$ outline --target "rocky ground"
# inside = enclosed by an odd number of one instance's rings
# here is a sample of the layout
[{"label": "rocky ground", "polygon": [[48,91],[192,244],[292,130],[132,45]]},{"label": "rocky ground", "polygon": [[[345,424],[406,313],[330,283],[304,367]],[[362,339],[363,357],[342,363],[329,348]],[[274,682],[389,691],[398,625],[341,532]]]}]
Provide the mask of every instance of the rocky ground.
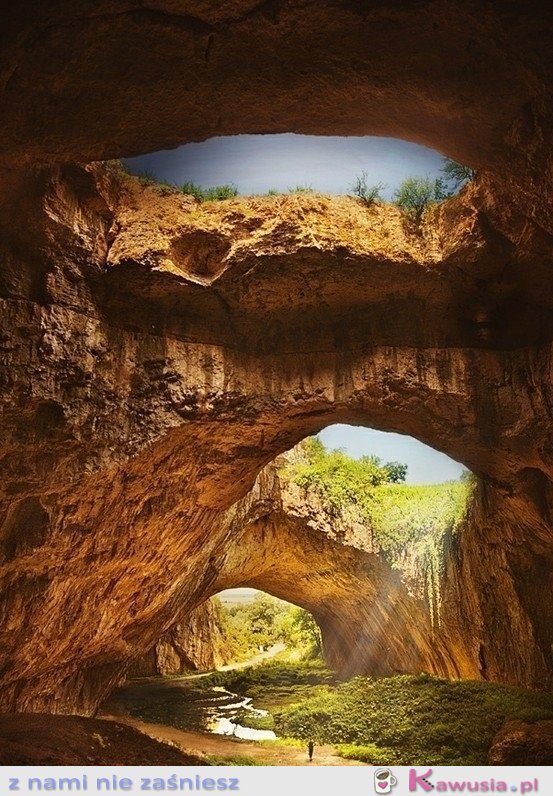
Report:
[{"label": "rocky ground", "polygon": [[206,765],[205,761],[170,744],[171,739],[156,740],[133,727],[110,721],[69,716],[54,716],[43,714],[0,714],[0,765],[83,765],[87,766],[102,765]]}]

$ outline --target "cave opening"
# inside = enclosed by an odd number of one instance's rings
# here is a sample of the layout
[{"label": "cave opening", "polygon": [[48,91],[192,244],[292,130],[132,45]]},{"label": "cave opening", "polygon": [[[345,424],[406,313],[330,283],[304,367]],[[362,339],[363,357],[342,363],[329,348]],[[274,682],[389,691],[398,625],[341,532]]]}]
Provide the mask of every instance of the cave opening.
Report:
[{"label": "cave opening", "polygon": [[249,587],[234,587],[220,592],[213,598],[216,602],[222,636],[223,658],[223,670],[234,667],[240,668],[271,660],[282,661],[300,661],[304,659],[321,661],[323,653],[321,631],[312,613],[302,607],[261,590]]},{"label": "cave opening", "polygon": [[[335,670],[427,671],[500,689],[502,705],[509,686],[533,689],[524,707],[538,708],[534,689],[550,689],[553,677],[551,367],[551,121],[550,15],[527,5],[423,4],[258,3],[241,1],[229,4],[191,3],[189,15],[170,9],[127,8],[124,13],[92,13],[65,2],[41,6],[39,14],[7,14],[5,108],[2,130],[2,292],[3,480],[0,509],[2,558],[1,708],[6,711],[93,714],[102,696],[124,675],[129,662],[174,624],[183,606],[198,607],[206,594],[250,568],[251,582],[314,607]],[[459,532],[403,555],[392,510],[356,501],[350,476],[338,490],[328,488],[328,461],[292,462],[288,503],[282,500],[283,475],[272,459],[327,423],[362,422],[415,436],[463,462],[478,476],[475,498]],[[291,149],[296,134],[396,136],[438,148],[479,173],[470,186],[431,214],[434,224],[407,224],[398,209],[371,212],[348,197],[309,200],[310,192],[348,193],[367,167],[364,154],[351,170],[336,154],[321,154],[321,141],[306,142],[325,167],[333,164],[343,182],[333,187],[295,163],[288,172],[265,154],[263,185],[236,171],[220,179],[215,136],[236,135],[251,163],[253,142],[241,134],[282,132]],[[385,731],[385,715],[377,747],[365,752],[368,762],[460,762],[486,762],[487,750],[452,741],[441,724],[406,756]],[[102,160],[200,142],[188,150],[197,162],[213,160],[215,175],[154,173],[131,182]],[[380,535],[397,559],[342,543],[352,519],[360,537],[371,510],[379,509]],[[229,198],[237,181],[240,193],[291,193],[287,201],[251,201],[197,205],[160,180],[189,182],[200,198]],[[398,185],[368,168],[366,195],[383,181],[392,199]],[[394,482],[374,487],[384,492],[421,486]],[[330,516],[321,517],[321,494],[332,499]],[[269,549],[285,565],[277,572],[265,555]],[[335,538],[312,526],[315,520],[333,527]],[[94,759],[104,763],[108,751],[102,741]],[[358,742],[374,737],[362,721]],[[424,720],[404,734],[420,738]],[[367,629],[377,649],[369,660]],[[473,714],[457,724],[475,726]],[[497,728],[508,717],[494,713]]]},{"label": "cave opening", "polygon": [[321,631],[310,611],[258,589],[239,586],[221,591],[197,607],[161,638],[147,655],[134,662],[127,675],[127,682],[115,690],[101,707],[101,715],[121,716],[187,731],[197,731],[244,740],[264,741],[276,739],[274,713],[308,694],[314,695],[327,684],[336,682],[336,674],[326,667],[323,656]]},{"label": "cave opening", "polygon": [[294,133],[222,136],[208,139],[202,142],[185,144],[173,150],[158,151],[121,160],[125,169],[146,184],[174,186],[199,198],[228,199],[234,195],[254,196],[310,193],[332,195],[352,194],[363,198],[372,187],[379,201],[392,202],[404,180],[412,178],[425,179],[434,186],[442,185],[441,199],[451,195],[463,184],[474,177],[474,171],[443,156],[436,150],[404,139],[371,135],[361,136],[301,135]]}]

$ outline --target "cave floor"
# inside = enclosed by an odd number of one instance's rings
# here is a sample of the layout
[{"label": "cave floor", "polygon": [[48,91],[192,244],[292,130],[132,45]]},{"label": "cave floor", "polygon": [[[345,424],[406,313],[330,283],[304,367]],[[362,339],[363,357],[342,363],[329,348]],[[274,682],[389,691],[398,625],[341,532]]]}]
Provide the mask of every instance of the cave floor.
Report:
[{"label": "cave floor", "polygon": [[365,764],[360,762],[339,757],[334,747],[327,745],[316,746],[313,761],[310,765],[305,749],[301,747],[282,745],[277,742],[273,743],[245,741],[207,733],[181,730],[168,725],[149,723],[127,716],[111,716],[105,715],[101,718],[115,721],[119,724],[125,724],[156,740],[175,745],[183,752],[201,757],[232,758],[246,757],[255,760],[258,765],[276,765],[297,766],[308,765],[331,766],[360,766]]}]

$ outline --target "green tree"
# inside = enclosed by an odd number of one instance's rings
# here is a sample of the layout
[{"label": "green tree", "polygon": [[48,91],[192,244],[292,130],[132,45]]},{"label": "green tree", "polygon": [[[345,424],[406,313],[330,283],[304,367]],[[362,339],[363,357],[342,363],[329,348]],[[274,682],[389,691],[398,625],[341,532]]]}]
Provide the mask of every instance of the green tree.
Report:
[{"label": "green tree", "polygon": [[394,202],[399,207],[419,225],[425,210],[431,205],[442,201],[450,196],[443,179],[418,176],[405,178],[394,195]]},{"label": "green tree", "polygon": [[299,645],[307,647],[310,657],[322,657],[323,650],[322,647],[322,635],[319,627],[311,613],[301,608],[294,608],[292,612],[292,623],[297,632],[299,640]]},{"label": "green tree", "polygon": [[374,489],[379,485],[404,481],[408,466],[395,462],[382,464],[379,458],[373,455],[366,455],[357,460],[350,457],[340,450],[327,451],[322,442],[315,438],[308,438],[302,444],[300,451],[300,458],[287,467],[291,479],[306,490],[313,489],[319,494],[328,513],[335,516],[340,515],[347,506],[356,505],[364,512],[374,500]]},{"label": "green tree", "polygon": [[475,171],[471,167],[463,165],[449,158],[443,158],[443,165],[441,170],[446,180],[454,185],[456,190],[466,182],[472,180],[475,176]]},{"label": "green tree", "polygon": [[388,478],[387,480],[391,483],[400,483],[405,482],[408,468],[407,465],[399,462],[388,462],[384,467],[388,474]]}]

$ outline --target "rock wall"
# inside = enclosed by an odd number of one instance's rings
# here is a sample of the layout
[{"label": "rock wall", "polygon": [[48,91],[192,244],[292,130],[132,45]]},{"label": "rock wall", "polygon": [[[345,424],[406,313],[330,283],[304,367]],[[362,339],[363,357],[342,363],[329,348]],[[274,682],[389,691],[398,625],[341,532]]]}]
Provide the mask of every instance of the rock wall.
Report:
[{"label": "rock wall", "polygon": [[143,657],[132,663],[127,673],[129,677],[141,677],[182,674],[189,671],[207,672],[215,669],[227,662],[227,652],[225,639],[216,604],[211,600],[207,600],[196,608],[160,638],[152,649]]},{"label": "rock wall", "polygon": [[0,161],[11,165],[96,160],[171,148],[184,142],[237,133],[293,132],[333,135],[385,135],[420,142],[494,175],[497,195],[513,199],[515,208],[551,231],[551,88],[553,81],[550,47],[553,21],[545,3],[503,4],[487,0],[421,0],[415,4],[400,4],[391,0],[370,4],[349,0],[321,0],[316,4],[291,0],[234,0],[218,5],[201,0],[123,0],[103,0],[92,5],[84,0],[31,0],[26,13],[14,6],[4,14],[0,75],[2,91]]},{"label": "rock wall", "polygon": [[[331,422],[350,422],[411,434],[465,463],[482,480],[481,492],[469,525],[449,554],[446,596],[448,640],[441,669],[542,687],[551,681],[551,478],[553,470],[551,361],[551,292],[544,289],[551,260],[549,241],[520,218],[506,237],[504,213],[483,179],[429,217],[421,232],[411,229],[393,207],[368,210],[351,198],[272,197],[198,206],[188,197],[142,186],[111,168],[66,166],[7,177],[0,196],[1,292],[2,481],[1,486],[0,704],[4,709],[91,713],[132,661],[148,651],[181,617],[219,589],[226,559],[244,524],[244,500],[260,469],[280,453]],[[329,610],[320,622],[337,622]]]}]

